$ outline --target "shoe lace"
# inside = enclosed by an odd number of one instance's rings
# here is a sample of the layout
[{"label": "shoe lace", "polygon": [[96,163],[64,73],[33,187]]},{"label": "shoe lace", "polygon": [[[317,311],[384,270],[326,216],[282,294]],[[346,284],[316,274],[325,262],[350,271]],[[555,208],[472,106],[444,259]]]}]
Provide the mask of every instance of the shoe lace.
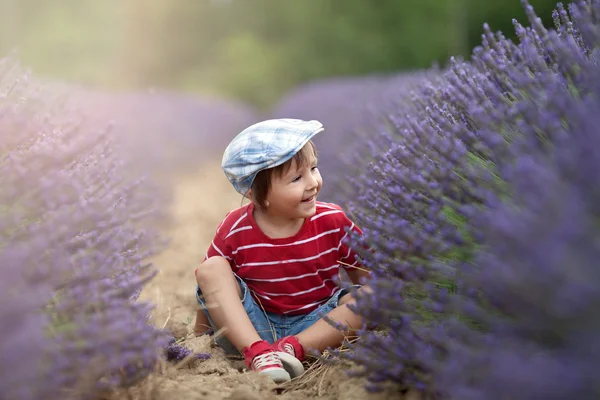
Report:
[{"label": "shoe lace", "polygon": [[259,370],[266,366],[271,365],[282,366],[281,361],[277,355],[273,352],[269,352],[255,357],[252,362],[253,365],[256,370]]},{"label": "shoe lace", "polygon": [[283,346],[283,350],[289,354],[293,356],[295,356],[295,350],[293,345],[289,343],[284,343]]}]

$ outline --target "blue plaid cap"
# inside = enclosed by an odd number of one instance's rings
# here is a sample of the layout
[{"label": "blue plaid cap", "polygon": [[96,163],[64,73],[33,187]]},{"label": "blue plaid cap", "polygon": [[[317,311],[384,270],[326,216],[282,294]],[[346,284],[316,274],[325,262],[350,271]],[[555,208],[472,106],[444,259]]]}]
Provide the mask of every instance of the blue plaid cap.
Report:
[{"label": "blue plaid cap", "polygon": [[227,147],[222,158],[222,168],[230,182],[239,193],[246,196],[257,174],[262,170],[275,167],[284,163],[290,159],[305,146],[312,137],[324,130],[322,123],[315,120],[307,121],[296,119],[288,119],[284,118],[263,121],[250,126],[237,135]]}]

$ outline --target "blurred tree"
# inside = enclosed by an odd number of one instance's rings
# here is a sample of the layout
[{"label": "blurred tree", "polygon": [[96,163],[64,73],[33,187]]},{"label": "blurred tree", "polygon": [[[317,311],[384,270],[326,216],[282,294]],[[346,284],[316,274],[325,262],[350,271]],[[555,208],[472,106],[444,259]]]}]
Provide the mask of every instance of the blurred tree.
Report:
[{"label": "blurred tree", "polygon": [[191,89],[215,87],[220,91],[261,106],[268,106],[284,92],[300,82],[330,76],[365,74],[375,72],[393,72],[401,69],[429,67],[433,61],[443,61],[449,57],[451,48],[450,41],[462,36],[454,30],[465,28],[452,20],[452,9],[455,0],[413,0],[409,3],[395,0],[379,0],[376,4],[363,0],[309,0],[284,2],[279,0],[213,1],[184,1],[172,3],[168,12],[149,31],[154,33],[155,39],[143,39],[155,45],[157,61],[153,69],[143,66],[135,69],[144,84],[156,83]]},{"label": "blurred tree", "polygon": [[[162,61],[171,65],[156,76],[148,76],[148,82],[159,82],[194,90],[211,88],[225,94],[265,107],[273,103],[286,91],[298,84],[310,80],[334,76],[397,72],[402,70],[428,68],[434,63],[445,63],[451,55],[468,56],[473,47],[480,44],[483,22],[489,22],[493,29],[499,29],[513,37],[512,18],[525,19],[520,0],[510,0],[483,2],[475,0],[379,0],[375,3],[364,0],[314,0],[292,1],[270,0],[191,1],[172,3],[168,18],[162,20],[163,27],[155,30],[163,42],[171,47]],[[547,23],[551,22],[550,13],[555,4],[552,0],[531,0],[532,4]],[[194,36],[182,31],[182,27],[189,27]],[[192,39],[194,46],[186,45]]]},{"label": "blurred tree", "polygon": [[112,79],[117,44],[121,36],[124,21],[121,17],[118,0],[106,0],[102,1],[88,0],[69,1],[59,0],[0,0],[0,57],[5,55],[10,51],[16,50],[23,63],[34,68],[39,75],[66,78],[74,82],[108,84]]},{"label": "blurred tree", "polygon": [[[334,76],[385,73],[430,67],[434,63],[444,64],[451,55],[468,55],[473,47],[480,44],[483,23],[488,22],[493,30],[502,30],[508,37],[514,37],[512,19],[526,20],[520,0],[287,0],[182,0],[178,1],[152,0],[105,1],[87,0],[72,1],[56,0],[0,0],[0,50],[6,52],[17,46],[25,64],[32,65],[38,74],[86,82],[132,88],[162,87],[191,91],[209,92],[244,100],[262,107],[268,107],[291,88],[306,81]],[[551,23],[551,12],[557,0],[529,0],[547,25]]]},{"label": "blurred tree", "polygon": [[[468,39],[468,46],[469,52],[473,47],[481,44],[481,38],[483,23],[487,22],[493,31],[502,31],[508,37],[514,39],[515,37],[512,20],[516,19],[524,25],[528,25],[524,9],[521,4],[521,0],[492,0],[488,1],[474,0],[459,0],[464,2],[469,11],[468,26],[469,24]],[[529,4],[534,7],[536,13],[543,21],[545,26],[549,27],[553,26],[552,13],[559,0],[528,0]],[[572,2],[568,1],[565,4]]]}]

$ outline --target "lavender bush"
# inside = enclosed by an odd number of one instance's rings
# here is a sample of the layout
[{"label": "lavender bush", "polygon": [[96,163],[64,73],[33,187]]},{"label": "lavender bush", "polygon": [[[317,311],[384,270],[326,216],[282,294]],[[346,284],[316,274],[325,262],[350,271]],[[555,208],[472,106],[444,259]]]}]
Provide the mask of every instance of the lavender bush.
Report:
[{"label": "lavender bush", "polygon": [[37,311],[43,306],[44,295],[48,296],[42,285],[34,287],[23,280],[20,274],[20,266],[14,262],[21,256],[14,252],[0,251],[0,261],[3,276],[0,282],[0,299],[2,306],[0,310],[0,334],[2,338],[0,342],[0,387],[3,397],[9,399],[34,399],[36,394],[31,382],[41,382],[35,389],[43,391],[54,388],[42,379],[42,371],[37,368],[43,361],[42,355],[44,336],[44,328],[47,323],[47,318]]},{"label": "lavender bush", "polygon": [[[516,163],[499,163],[499,173],[512,189],[511,203],[498,201],[472,219],[472,225],[478,229],[486,246],[484,250],[477,253],[473,265],[459,265],[461,272],[459,287],[480,291],[479,296],[453,299],[445,307],[447,311],[464,314],[486,328],[483,332],[471,329],[460,321],[450,321],[443,337],[446,353],[437,355],[430,365],[435,377],[434,384],[436,391],[457,398],[465,399],[518,397],[536,399],[597,398],[600,392],[595,373],[600,366],[599,341],[600,318],[596,311],[600,303],[600,275],[595,261],[599,254],[598,242],[599,182],[594,173],[600,166],[600,158],[593,149],[600,139],[597,133],[600,87],[600,77],[594,64],[581,62],[579,74],[587,75],[586,88],[594,91],[580,98],[572,95],[560,77],[545,90],[554,95],[547,99],[547,107],[531,112],[531,116],[554,118],[553,127],[547,126],[542,134],[553,139],[551,149],[541,147],[538,138],[527,135],[512,144],[519,157]],[[560,113],[547,114],[547,110],[555,107]]]},{"label": "lavender bush", "polygon": [[112,120],[119,132],[122,157],[134,158],[133,164],[136,169],[157,179],[162,177],[170,184],[174,175],[196,170],[200,164],[213,161],[220,162],[220,156],[229,142],[239,131],[256,122],[255,111],[249,107],[232,101],[204,96],[193,97],[175,93],[151,91],[147,92],[115,93],[108,93],[89,90],[83,90],[78,97],[79,102],[91,118],[100,121]]},{"label": "lavender bush", "polygon": [[436,73],[433,71],[407,73],[393,76],[380,76],[336,78],[308,83],[287,94],[274,108],[269,115],[274,118],[289,118],[316,119],[322,122],[326,129],[325,134],[316,136],[315,142],[318,147],[321,171],[326,182],[323,188],[322,197],[325,201],[332,201],[345,204],[348,198],[355,195],[356,189],[353,180],[360,175],[372,157],[389,143],[382,135],[375,135],[380,124],[387,123],[380,112],[398,98],[394,96],[397,91],[406,91],[420,82],[424,77]]},{"label": "lavender bush", "polygon": [[135,301],[142,287],[156,272],[146,261],[159,247],[161,241],[154,228],[162,198],[144,179],[133,179],[127,172],[127,163],[114,154],[118,142],[105,127],[89,123],[64,97],[68,92],[44,86],[23,71],[12,58],[0,61],[0,258],[3,275],[0,314],[2,330],[0,368],[3,372],[0,381],[0,393],[7,399],[93,397],[100,390],[133,383],[149,372],[168,339],[167,334],[150,326],[148,318],[150,305]]},{"label": "lavender bush", "polygon": [[[600,279],[594,260],[598,255],[598,180],[593,173],[600,165],[600,160],[593,150],[599,139],[597,132],[600,88],[600,76],[595,54],[600,44],[599,22],[600,2],[591,1],[571,4],[571,22],[562,6],[556,11],[557,31],[546,32],[529,7],[532,29],[517,28],[521,41],[520,49],[513,49],[514,57],[521,57],[527,70],[509,69],[513,85],[522,89],[512,102],[520,114],[517,124],[519,136],[512,134],[511,155],[497,161],[496,173],[510,189],[510,201],[491,196],[486,212],[472,216],[470,228],[485,245],[470,265],[459,264],[459,287],[481,294],[451,299],[446,310],[462,313],[486,328],[483,332],[472,329],[459,321],[450,321],[444,337],[446,352],[433,363],[436,391],[457,398],[503,398],[516,396],[535,399],[594,398],[600,396],[600,388],[594,375],[600,366],[598,347],[600,320],[595,312],[600,301]],[[501,39],[490,47],[490,54],[496,52],[505,44]]]},{"label": "lavender bush", "polygon": [[385,332],[365,332],[349,357],[361,365],[374,390],[382,381],[393,381],[417,388],[432,397],[465,399],[496,398],[596,398],[600,390],[592,375],[599,367],[597,349],[600,324],[595,310],[600,298],[600,280],[592,261],[598,256],[597,237],[598,186],[594,173],[599,162],[593,151],[600,91],[597,57],[600,43],[600,2],[593,0],[571,4],[570,17],[560,3],[555,14],[556,30],[545,30],[530,6],[525,3],[531,25],[528,29],[514,22],[520,40],[517,45],[486,29],[481,48],[475,49],[471,62],[453,61],[451,71],[423,85],[413,97],[412,111],[401,107],[385,116],[389,123],[382,135],[393,140],[388,151],[376,158],[359,184],[353,210],[365,232],[363,238],[355,238],[355,245],[367,245],[370,251],[361,252],[365,265],[373,271],[372,294],[360,297],[356,310]]}]

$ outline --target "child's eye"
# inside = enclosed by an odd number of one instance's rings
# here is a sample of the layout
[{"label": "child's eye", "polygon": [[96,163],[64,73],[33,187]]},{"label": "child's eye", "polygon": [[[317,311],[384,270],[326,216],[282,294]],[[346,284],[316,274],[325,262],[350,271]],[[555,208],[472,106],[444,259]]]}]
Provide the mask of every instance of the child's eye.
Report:
[{"label": "child's eye", "polygon": [[318,169],[318,166],[314,166],[310,169],[313,171]]},{"label": "child's eye", "polygon": [[301,176],[299,176],[295,177],[292,181],[292,182],[296,182],[300,180]]}]

